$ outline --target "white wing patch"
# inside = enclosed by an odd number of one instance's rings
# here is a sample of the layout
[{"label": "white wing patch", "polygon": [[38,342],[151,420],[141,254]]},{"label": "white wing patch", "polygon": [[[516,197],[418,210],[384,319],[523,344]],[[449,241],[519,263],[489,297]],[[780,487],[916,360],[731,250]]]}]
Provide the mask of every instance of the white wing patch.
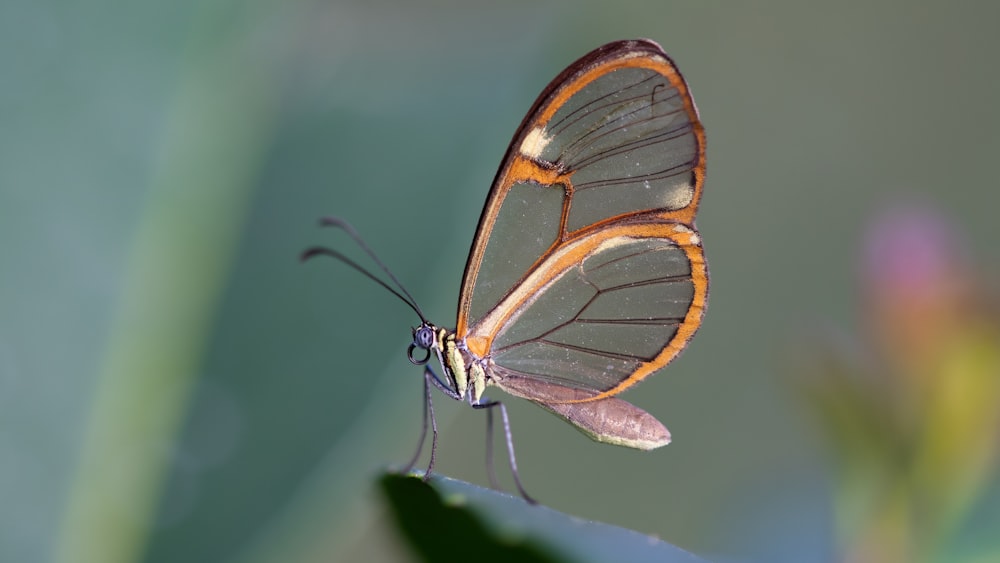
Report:
[{"label": "white wing patch", "polygon": [[679,186],[672,190],[666,190],[663,206],[669,209],[680,209],[688,206],[692,201],[694,197],[694,186],[689,185]]},{"label": "white wing patch", "polygon": [[552,138],[547,135],[542,127],[535,127],[527,134],[522,142],[519,150],[521,154],[531,159],[538,160],[547,145],[551,142]]}]

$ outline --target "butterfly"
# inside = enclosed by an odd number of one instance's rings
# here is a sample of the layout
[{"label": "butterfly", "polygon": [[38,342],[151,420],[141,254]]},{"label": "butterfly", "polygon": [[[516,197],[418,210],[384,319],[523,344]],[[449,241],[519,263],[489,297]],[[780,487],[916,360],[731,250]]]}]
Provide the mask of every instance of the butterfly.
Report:
[{"label": "butterfly", "polygon": [[[500,412],[513,479],[523,498],[533,503],[519,480],[507,410],[502,402],[485,398],[491,386],[544,407],[597,441],[648,451],[670,443],[670,431],[652,415],[616,396],[676,359],[700,326],[707,304],[709,277],[700,235],[694,222],[705,179],[705,134],[688,86],[672,61],[656,42],[641,39],[617,41],[599,47],[565,68],[542,92],[514,134],[486,200],[464,272],[455,329],[430,323],[410,294],[345,220],[329,216],[321,224],[343,229],[391,280],[385,281],[338,251],[323,247],[308,248],[302,259],[322,254],[336,258],[374,280],[410,306],[420,318],[407,351],[410,362],[424,367],[424,421],[418,448],[406,471],[416,465],[431,423],[433,444],[425,479],[433,469],[437,440],[431,388],[487,412],[487,462],[493,487],[492,440],[493,411]],[[431,368],[432,356],[442,373]]]}]

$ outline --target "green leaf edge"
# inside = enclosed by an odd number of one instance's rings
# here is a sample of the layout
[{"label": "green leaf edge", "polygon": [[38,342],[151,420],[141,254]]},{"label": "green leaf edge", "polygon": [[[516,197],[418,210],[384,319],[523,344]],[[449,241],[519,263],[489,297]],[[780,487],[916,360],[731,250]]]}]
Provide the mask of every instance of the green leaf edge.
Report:
[{"label": "green leaf edge", "polygon": [[387,471],[379,479],[379,486],[388,504],[398,530],[416,554],[425,561],[468,560],[473,557],[478,563],[518,561],[529,562],[602,562],[613,561],[675,563],[707,563],[703,559],[657,538],[624,528],[571,516],[541,505],[530,505],[521,498],[435,474],[425,482],[421,473],[403,474]]}]

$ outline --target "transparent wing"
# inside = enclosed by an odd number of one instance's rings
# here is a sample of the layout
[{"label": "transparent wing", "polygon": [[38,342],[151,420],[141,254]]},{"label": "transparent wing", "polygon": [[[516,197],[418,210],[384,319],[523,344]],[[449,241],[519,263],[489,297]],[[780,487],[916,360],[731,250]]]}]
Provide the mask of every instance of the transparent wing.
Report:
[{"label": "transparent wing", "polygon": [[456,332],[474,356],[489,358],[493,382],[536,381],[585,392],[584,400],[597,400],[617,393],[667,364],[683,348],[700,324],[707,296],[708,277],[694,219],[704,180],[704,134],[688,89],[672,62],[655,43],[640,40],[611,43],[576,61],[546,88],[516,133],[487,201],[465,271]]}]

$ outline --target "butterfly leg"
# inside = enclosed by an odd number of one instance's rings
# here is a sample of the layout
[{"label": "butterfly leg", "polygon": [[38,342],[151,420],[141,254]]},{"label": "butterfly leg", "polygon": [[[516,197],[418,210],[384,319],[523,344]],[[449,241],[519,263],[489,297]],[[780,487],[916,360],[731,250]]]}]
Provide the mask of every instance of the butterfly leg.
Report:
[{"label": "butterfly leg", "polygon": [[427,434],[429,418],[432,435],[432,443],[429,463],[423,478],[425,482],[431,475],[436,457],[436,449],[438,433],[434,412],[431,389],[432,385],[453,399],[460,400],[461,398],[455,391],[446,386],[429,366],[425,366],[424,373],[424,414],[421,434],[415,454],[403,472],[406,473],[410,472],[418,460]]},{"label": "butterfly leg", "polygon": [[500,489],[496,476],[494,465],[493,454],[494,441],[493,432],[493,409],[486,409],[487,416],[486,433],[486,464],[491,487],[496,490]]},{"label": "butterfly leg", "polygon": [[492,408],[499,408],[503,424],[508,454],[509,463],[515,483],[522,497],[530,504],[537,504],[537,501],[527,494],[520,480],[513,446],[512,435],[510,428],[509,419],[506,409],[502,402],[498,401],[486,401],[488,402],[473,405],[473,408],[480,409],[487,409],[488,418],[487,423],[488,432],[490,432],[487,443],[487,453],[491,482],[496,488],[496,481],[492,466]]},{"label": "butterfly leg", "polygon": [[[434,454],[434,445],[436,445],[437,433],[436,420],[434,419],[432,397],[428,378],[426,371],[423,384],[424,396],[424,402],[422,428],[417,448],[412,458],[403,471],[403,473],[409,473],[413,468],[419,459],[425,440],[428,428],[428,418],[430,417],[433,435],[432,442],[432,452],[430,465],[433,466]],[[430,466],[424,476],[425,480],[430,471]]]}]

